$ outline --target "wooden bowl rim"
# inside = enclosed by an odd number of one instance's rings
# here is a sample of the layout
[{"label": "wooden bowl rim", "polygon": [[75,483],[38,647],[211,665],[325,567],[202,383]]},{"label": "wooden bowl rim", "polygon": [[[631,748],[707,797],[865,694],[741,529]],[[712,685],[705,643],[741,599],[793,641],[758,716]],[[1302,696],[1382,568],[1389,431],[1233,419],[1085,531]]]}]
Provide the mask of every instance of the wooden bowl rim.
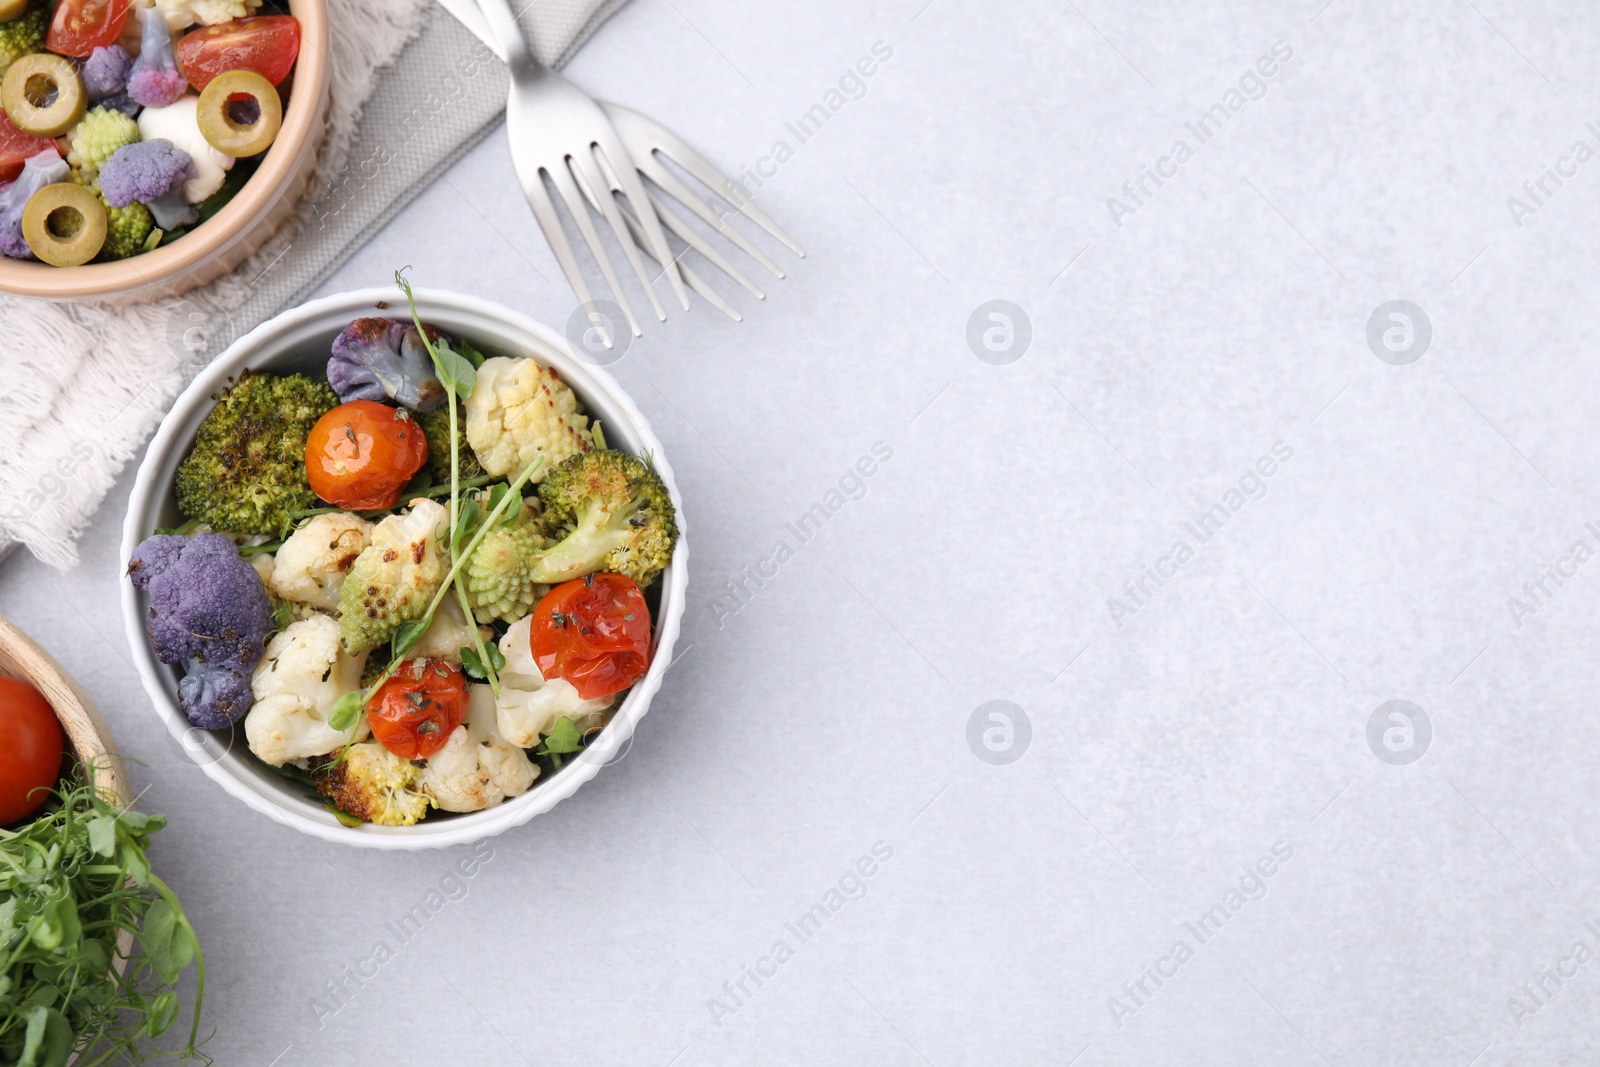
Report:
[{"label": "wooden bowl rim", "polygon": [[329,30],[325,0],[288,0],[290,11],[300,21],[301,45],[292,76],[295,85],[278,135],[255,174],[217,214],[172,245],[122,260],[61,268],[37,262],[0,258],[0,292],[29,297],[62,300],[97,298],[155,288],[197,268],[228,249],[258,224],[270,211],[285,188],[291,184],[307,147],[320,143],[323,110],[331,69],[328,57]]},{"label": "wooden bowl rim", "polygon": [[16,677],[35,687],[51,705],[61,723],[69,745],[80,762],[92,762],[95,768],[95,785],[104,793],[109,793],[120,806],[130,805],[133,800],[125,768],[109,728],[87,694],[58,662],[36,642],[7,618],[0,614],[0,674]]}]

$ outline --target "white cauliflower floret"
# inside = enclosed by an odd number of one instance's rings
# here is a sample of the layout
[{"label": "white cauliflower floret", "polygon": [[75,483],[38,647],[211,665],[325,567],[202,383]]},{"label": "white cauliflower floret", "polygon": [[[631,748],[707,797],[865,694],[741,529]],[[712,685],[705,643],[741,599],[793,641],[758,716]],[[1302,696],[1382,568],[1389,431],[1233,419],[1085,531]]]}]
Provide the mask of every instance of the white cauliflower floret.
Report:
[{"label": "white cauliflower floret", "polygon": [[190,204],[198,203],[210,197],[222,187],[228,171],[232,169],[235,159],[213,148],[201,132],[197,118],[199,97],[190,93],[169,106],[161,108],[143,108],[137,120],[141,140],[165,139],[191,156],[197,169],[197,177],[184,183],[184,200]]},{"label": "white cauliflower floret", "polygon": [[434,799],[443,811],[470,812],[494,806],[529,789],[539,773],[522,749],[507,742],[496,730],[496,702],[489,685],[469,686],[469,700],[462,724],[453,731],[444,748],[429,758],[418,780],[418,788]]},{"label": "white cauliflower floret", "polygon": [[182,30],[194,25],[215,25],[251,15],[261,5],[261,0],[155,0],[155,5],[162,13],[175,37]]},{"label": "white cauliflower floret", "polygon": [[611,706],[614,696],[584,700],[568,680],[557,678],[546,681],[533,659],[530,641],[531,615],[513,624],[498,644],[507,664],[499,673],[501,692],[497,707],[497,726],[502,737],[522,748],[532,748],[552,729],[559,718],[568,716],[581,731],[603,723],[600,713]]},{"label": "white cauliflower floret", "polygon": [[253,553],[245,558],[257,572],[266,587],[271,591],[271,578],[274,567],[274,556],[269,553]]},{"label": "white cauliflower floret", "polygon": [[356,558],[339,596],[340,624],[346,649],[353,651],[370,650],[389,640],[404,623],[423,616],[450,569],[449,553],[441,542],[448,535],[449,517],[445,507],[434,501],[420,497],[411,502],[411,511],[386,517],[373,529],[369,546]]},{"label": "white cauliflower floret", "polygon": [[[344,693],[358,689],[367,654],[352,656],[343,651],[338,623],[329,616],[319,615],[293,623],[270,641],[251,681],[255,701],[245,720],[245,733],[250,750],[265,762],[277,767],[294,760],[331,753],[343,743],[349,734],[329,728],[327,718],[336,700]],[[364,713],[358,721],[354,740],[364,739],[369,731]]]},{"label": "white cauliflower floret", "polygon": [[[457,666],[461,663],[461,648],[473,645],[473,629],[469,627],[455,594],[447,594],[436,611],[432,622],[427,630],[408,654],[410,658],[428,658],[445,660]],[[484,627],[478,631],[486,639],[492,638],[492,628]]]},{"label": "white cauliflower floret", "polygon": [[579,413],[578,398],[553,369],[545,368],[532,359],[496,357],[487,359],[478,370],[474,389],[466,401],[466,437],[483,468],[493,476],[516,476],[542,454],[544,462],[531,480],[536,482],[568,456],[593,450],[588,417]]},{"label": "white cauliflower floret", "polygon": [[269,590],[280,598],[306,604],[325,611],[337,611],[339,604],[339,590],[358,556],[370,544],[372,524],[352,513],[318,515],[287,539],[277,552],[268,583]]}]

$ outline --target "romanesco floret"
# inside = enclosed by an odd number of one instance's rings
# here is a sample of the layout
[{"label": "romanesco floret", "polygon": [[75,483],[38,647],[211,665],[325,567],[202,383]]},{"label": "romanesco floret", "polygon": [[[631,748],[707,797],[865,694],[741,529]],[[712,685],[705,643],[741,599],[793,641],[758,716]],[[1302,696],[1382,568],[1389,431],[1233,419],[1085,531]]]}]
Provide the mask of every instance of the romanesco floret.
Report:
[{"label": "romanesco floret", "polygon": [[135,202],[122,207],[113,207],[109,204],[104,204],[107,216],[107,236],[98,258],[106,260],[124,259],[147,250],[146,246],[155,228],[155,221],[150,209],[143,204]]},{"label": "romanesco floret", "polygon": [[120,149],[140,141],[139,126],[133,119],[118,111],[100,105],[89,111],[70,133],[67,161],[74,168],[83,184],[92,186],[96,184],[101,167]]},{"label": "romanesco floret", "polygon": [[312,426],[338,402],[327,384],[301,375],[282,376],[245,371],[235,385],[216,396],[217,405],[199,426],[194,447],[176,471],[176,495],[180,512],[217,530],[237,534],[275,536],[288,525],[291,513],[312,508],[317,502],[305,472],[305,447]]},{"label": "romanesco floret", "polygon": [[448,536],[448,511],[435,501],[418,498],[409,512],[386,517],[373,529],[369,546],[358,556],[339,592],[341,638],[347,651],[353,654],[368,651],[388,641],[402,624],[423,616],[451,566],[442,540]]},{"label": "romanesco floret", "polygon": [[413,825],[424,816],[433,801],[418,789],[421,768],[391,752],[377,741],[365,741],[350,746],[339,759],[314,770],[313,775],[318,791],[345,813],[379,825],[392,826]]},{"label": "romanesco floret", "polygon": [[[416,417],[429,445],[428,459],[423,469],[440,485],[448,484],[451,477],[451,451],[450,412],[448,406],[442,406]],[[466,415],[458,401],[456,439],[460,447],[459,478],[464,480],[482,476],[484,470],[465,438]]]},{"label": "romanesco floret", "polygon": [[533,572],[539,553],[547,545],[539,525],[537,509],[525,503],[509,527],[499,521],[487,531],[461,571],[475,619],[480,623],[512,622],[529,614],[550,587],[533,579]]},{"label": "romanesco floret", "polygon": [[166,18],[169,29],[174,33],[194,25],[215,25],[251,15],[261,5],[261,0],[155,0],[155,5]]},{"label": "romanesco floret", "polygon": [[547,535],[558,542],[541,553],[531,571],[532,580],[554,584],[598,571],[621,572],[641,586],[646,588],[669,563],[678,536],[674,505],[663,482],[648,464],[636,457],[610,449],[573,456],[550,473],[538,489],[545,508],[544,527]]},{"label": "romanesco floret", "polygon": [[11,63],[25,55],[43,51],[53,4],[50,0],[34,0],[25,13],[10,22],[0,23],[0,78],[4,75]]},{"label": "romanesco floret", "polygon": [[555,372],[531,359],[488,358],[478,370],[474,390],[466,401],[466,436],[484,470],[496,477],[519,474],[539,456],[545,461],[532,478],[536,483],[570,455],[590,452],[594,446],[587,416],[580,413],[577,397]]}]

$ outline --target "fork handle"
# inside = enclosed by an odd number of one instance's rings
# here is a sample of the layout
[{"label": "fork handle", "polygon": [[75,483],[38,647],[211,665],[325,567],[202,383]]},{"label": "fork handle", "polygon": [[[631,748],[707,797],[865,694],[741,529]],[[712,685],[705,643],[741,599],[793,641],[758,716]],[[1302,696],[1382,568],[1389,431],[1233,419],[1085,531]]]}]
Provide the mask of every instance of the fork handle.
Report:
[{"label": "fork handle", "polygon": [[508,67],[515,73],[520,69],[534,76],[550,73],[548,68],[538,60],[532,51],[511,9],[507,0],[475,0],[495,37],[498,41]]}]

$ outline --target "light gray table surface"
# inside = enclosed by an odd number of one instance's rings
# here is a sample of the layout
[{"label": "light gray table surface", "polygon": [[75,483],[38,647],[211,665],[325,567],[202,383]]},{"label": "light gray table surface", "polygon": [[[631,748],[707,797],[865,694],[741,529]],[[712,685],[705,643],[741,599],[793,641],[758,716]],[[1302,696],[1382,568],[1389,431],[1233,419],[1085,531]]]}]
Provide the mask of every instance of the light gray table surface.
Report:
[{"label": "light gray table surface", "polygon": [[[1600,109],[1593,106],[1600,14],[1578,2],[1462,0],[1207,3],[635,0],[582,51],[571,76],[672,125],[727,169],[767,170],[759,200],[808,246],[738,326],[702,306],[649,329],[613,370],[651,418],[681,479],[694,558],[680,658],[626,757],[549,814],[499,837],[470,879],[451,875],[470,850],[392,855],[314,842],[250,812],[173,753],[128,661],[117,601],[119,532],[131,471],[83,540],[83,566],[62,576],[17,553],[0,565],[0,609],[49,647],[91,692],[130,757],[142,807],[172,816],[153,859],[186,903],[207,949],[210,1048],[220,1064],[1070,1064],[1581,1064],[1599,1057],[1600,661],[1600,366],[1591,355],[1600,320]],[[324,292],[381,284],[408,262],[418,284],[482,293],[560,327],[574,304],[517,190],[502,137],[475,148],[349,261]],[[966,337],[975,309],[998,298],[1024,310],[1032,343],[1006,366],[979,360]],[[1392,299],[1421,308],[1402,352],[1368,344],[1368,319]],[[829,92],[877,44],[893,56],[831,102]],[[403,939],[394,926],[433,890],[448,901]],[[1410,749],[1400,720],[1368,722],[1390,700],[1412,701]],[[829,117],[804,144],[787,125],[820,103]],[[827,521],[804,543],[789,527],[820,502]],[[1016,705],[1006,732],[975,711],[995,699]],[[892,456],[859,482],[849,473],[877,446]],[[1220,130],[1204,142],[1190,127],[1216,103]]]}]

